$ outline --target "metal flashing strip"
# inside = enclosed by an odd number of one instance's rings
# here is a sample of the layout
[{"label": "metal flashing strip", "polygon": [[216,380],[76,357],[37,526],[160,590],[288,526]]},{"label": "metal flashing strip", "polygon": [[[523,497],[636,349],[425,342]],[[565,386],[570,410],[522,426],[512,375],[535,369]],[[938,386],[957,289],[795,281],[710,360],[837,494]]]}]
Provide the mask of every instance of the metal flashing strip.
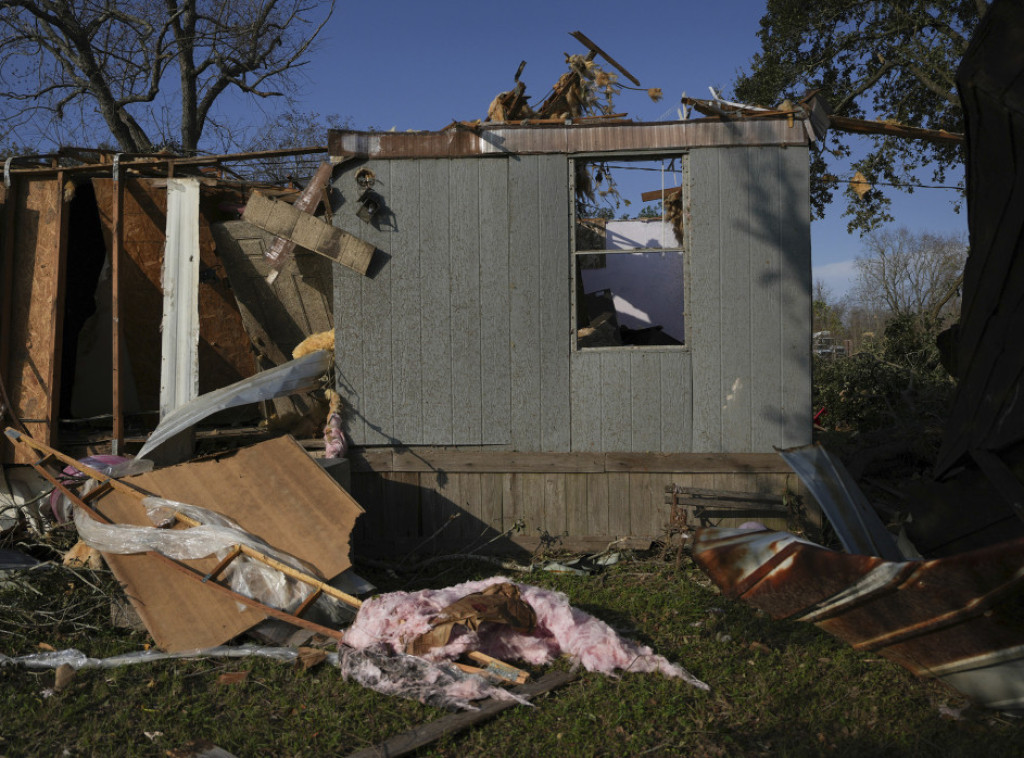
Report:
[{"label": "metal flashing strip", "polygon": [[481,126],[476,128],[462,127],[440,132],[363,132],[343,130],[329,130],[328,148],[331,157],[393,158],[472,157],[520,154],[568,154],[585,152],[660,151],[693,147],[778,146],[808,146],[808,136],[802,126],[790,126],[784,118],[749,118],[741,121],[720,121],[709,119],[653,123],[521,125],[507,123]]}]

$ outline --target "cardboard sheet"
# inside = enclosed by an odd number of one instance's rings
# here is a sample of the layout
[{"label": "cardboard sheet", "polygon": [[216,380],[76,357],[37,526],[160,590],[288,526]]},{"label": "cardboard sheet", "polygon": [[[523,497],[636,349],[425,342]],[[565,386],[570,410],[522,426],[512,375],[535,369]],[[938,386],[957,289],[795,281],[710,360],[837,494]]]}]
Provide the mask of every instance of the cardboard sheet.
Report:
[{"label": "cardboard sheet", "polygon": [[[363,508],[289,436],[254,445],[222,458],[181,464],[123,480],[152,494],[214,510],[235,519],[245,530],[315,566],[327,580],[349,568],[349,539],[356,519]],[[182,574],[151,555],[103,555],[160,648],[173,652],[220,645],[262,621],[266,616],[248,607],[242,611],[233,599]],[[113,490],[92,503],[98,511],[119,524],[151,525],[139,499]],[[218,563],[213,557],[185,563],[206,574]]]}]

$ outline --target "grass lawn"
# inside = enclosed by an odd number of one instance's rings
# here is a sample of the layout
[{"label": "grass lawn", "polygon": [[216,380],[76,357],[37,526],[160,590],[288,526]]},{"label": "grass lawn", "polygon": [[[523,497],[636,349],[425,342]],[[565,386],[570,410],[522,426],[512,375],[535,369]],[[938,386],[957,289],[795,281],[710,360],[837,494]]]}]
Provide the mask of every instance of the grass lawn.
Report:
[{"label": "grass lawn", "polygon": [[[855,652],[807,624],[777,622],[722,597],[685,555],[634,555],[594,577],[569,577],[539,571],[511,578],[565,592],[573,603],[684,667],[713,687],[709,694],[659,675],[625,674],[618,679],[581,671],[578,680],[535,701],[536,707],[515,707],[482,724],[432,744],[418,754],[434,756],[641,756],[834,755],[875,756],[1024,755],[1024,721],[973,707],[939,683],[919,681],[889,661]],[[306,670],[266,659],[176,660],[105,670],[81,670],[62,691],[50,694],[55,672],[0,667],[0,756],[168,756],[194,740],[206,740],[238,756],[342,756],[446,715],[443,711],[399,698],[383,696],[342,680],[337,670],[325,664]],[[60,650],[74,646],[93,658],[141,650],[149,635],[111,627],[109,598],[121,593],[109,573],[57,569],[24,575],[0,587],[0,652],[10,656],[39,652],[41,644]],[[493,575],[493,566],[470,563],[433,566],[429,573],[405,577],[355,566],[382,591],[442,586]],[[226,684],[224,673],[247,672],[243,680]]]}]

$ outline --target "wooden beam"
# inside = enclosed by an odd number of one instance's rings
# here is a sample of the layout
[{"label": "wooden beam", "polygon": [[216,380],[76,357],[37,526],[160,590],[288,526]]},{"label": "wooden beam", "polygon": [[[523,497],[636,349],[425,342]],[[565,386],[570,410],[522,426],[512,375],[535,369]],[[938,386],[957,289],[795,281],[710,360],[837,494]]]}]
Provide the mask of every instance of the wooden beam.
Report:
[{"label": "wooden beam", "polygon": [[575,31],[570,34],[579,41],[593,53],[601,55],[604,59],[621,73],[637,87],[642,86],[639,80],[638,80],[620,64],[587,37],[581,31]]},{"label": "wooden beam", "polygon": [[927,129],[900,124],[851,118],[833,115],[829,117],[830,126],[841,131],[865,134],[877,134],[908,139],[917,139],[942,144],[962,144],[964,140],[964,134],[939,130]]},{"label": "wooden beam", "polygon": [[[492,718],[502,711],[517,705],[516,701],[498,700],[492,699],[484,702],[478,710],[453,714],[392,737],[385,741],[350,754],[348,758],[378,758],[383,755],[391,757],[406,755],[443,737],[462,731]],[[577,676],[571,672],[559,671],[551,671],[535,682],[515,688],[512,692],[527,699],[555,690],[573,681]]]},{"label": "wooden beam", "polygon": [[375,246],[285,202],[270,199],[257,192],[252,192],[243,214],[243,220],[274,235],[313,252],[322,255],[363,275],[367,272],[375,250]]},{"label": "wooden beam", "polygon": [[112,367],[112,429],[111,452],[118,455],[122,451],[125,436],[123,400],[124,382],[122,359],[123,334],[120,319],[120,288],[123,230],[124,182],[119,175],[119,166],[115,166],[113,176],[111,255]]},{"label": "wooden beam", "polygon": [[425,448],[356,448],[350,451],[353,471],[477,473],[597,473],[612,472],[637,473],[792,473],[791,469],[780,456],[774,453],[593,453],[581,452],[559,453],[530,453],[513,451],[466,448]]},{"label": "wooden beam", "polygon": [[[10,337],[13,314],[12,308],[15,247],[16,206],[18,198],[18,182],[13,182],[11,186],[5,188],[4,209],[4,233],[1,251],[2,269],[0,269],[0,378],[9,378]],[[14,414],[14,408],[8,408],[9,413]]]},{"label": "wooden beam", "polygon": [[682,188],[681,186],[677,187],[668,188],[650,191],[642,193],[641,198],[642,202],[648,202],[662,200],[663,198],[667,198],[674,193],[681,192]]},{"label": "wooden beam", "polygon": [[47,414],[49,425],[48,439],[51,444],[58,444],[62,370],[63,338],[63,326],[65,311],[65,304],[69,215],[69,204],[64,188],[66,174],[62,171],[57,174],[55,208],[57,215],[56,279],[54,296],[49,305],[50,308],[53,352],[47,384],[49,391]]}]

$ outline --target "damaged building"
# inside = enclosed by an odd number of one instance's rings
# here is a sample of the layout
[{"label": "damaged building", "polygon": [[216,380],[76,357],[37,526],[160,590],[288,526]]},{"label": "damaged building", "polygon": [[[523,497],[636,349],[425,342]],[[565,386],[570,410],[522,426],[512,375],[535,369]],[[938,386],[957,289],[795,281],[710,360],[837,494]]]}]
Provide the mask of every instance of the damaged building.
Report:
[{"label": "damaged building", "polygon": [[[617,538],[658,539],[674,515],[695,517],[672,493],[709,490],[762,496],[754,514],[786,524],[782,493],[801,487],[772,449],[808,443],[810,435],[810,264],[808,182],[809,120],[791,115],[734,121],[707,119],[657,124],[601,119],[571,123],[455,125],[440,132],[393,134],[331,132],[330,159],[304,193],[252,188],[205,169],[217,159],[114,159],[108,154],[8,163],[4,196],[4,341],[0,364],[12,414],[42,443],[129,452],[155,424],[174,374],[167,364],[167,320],[161,281],[166,251],[173,250],[167,207],[185,181],[198,193],[196,218],[175,211],[177,224],[198,237],[199,266],[174,288],[196,296],[198,342],[184,382],[200,395],[284,362],[303,337],[335,327],[337,384],[352,455],[351,492],[367,511],[357,530],[368,548],[410,549],[436,533],[430,548],[446,549],[507,532],[520,547],[557,537],[568,547],[588,548]],[[301,439],[315,436],[324,411],[308,393],[224,418],[209,432],[251,440],[283,429]],[[612,172],[642,178],[638,192],[665,207],[658,217],[626,222],[589,216],[581,199]],[[289,216],[287,235],[306,223],[318,241],[286,239],[294,253],[270,260],[286,232],[273,226],[273,212]],[[715,523],[736,515],[720,508]],[[313,218],[322,199],[328,212]]]}]

